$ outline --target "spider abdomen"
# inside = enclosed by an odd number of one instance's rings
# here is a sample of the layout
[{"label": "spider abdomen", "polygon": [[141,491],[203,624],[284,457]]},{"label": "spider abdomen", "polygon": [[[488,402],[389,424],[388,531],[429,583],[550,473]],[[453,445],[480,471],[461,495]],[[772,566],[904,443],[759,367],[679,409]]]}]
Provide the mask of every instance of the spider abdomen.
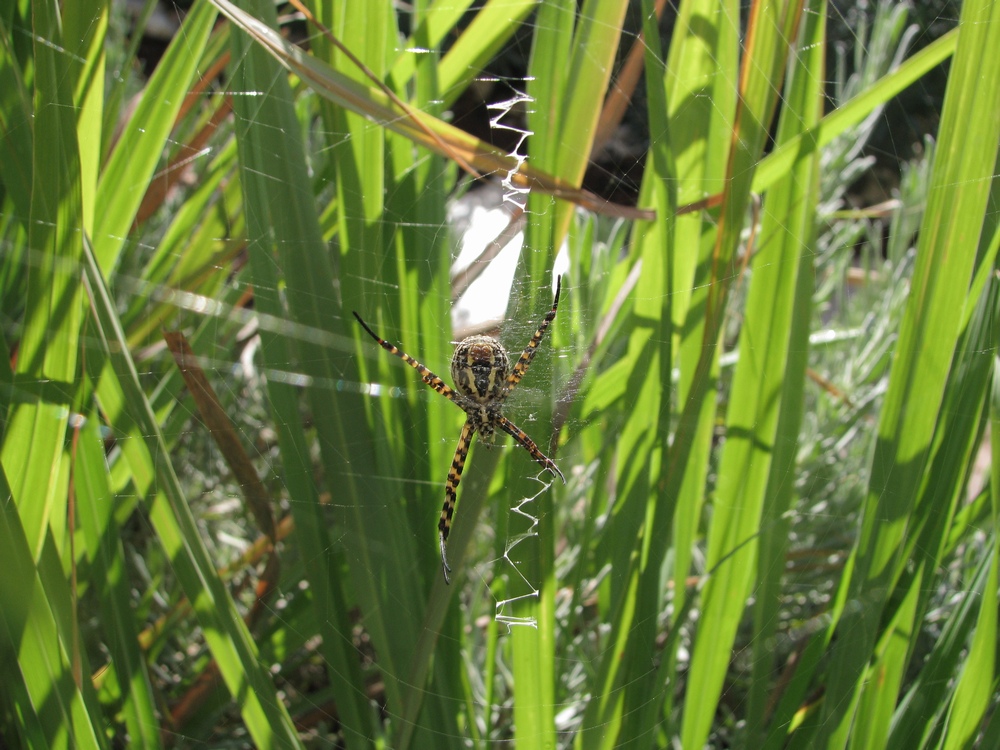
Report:
[{"label": "spider abdomen", "polygon": [[451,364],[451,374],[457,390],[463,395],[480,403],[487,403],[500,397],[505,387],[509,373],[509,359],[506,351],[499,341],[491,337],[478,335],[465,338],[456,348]]}]

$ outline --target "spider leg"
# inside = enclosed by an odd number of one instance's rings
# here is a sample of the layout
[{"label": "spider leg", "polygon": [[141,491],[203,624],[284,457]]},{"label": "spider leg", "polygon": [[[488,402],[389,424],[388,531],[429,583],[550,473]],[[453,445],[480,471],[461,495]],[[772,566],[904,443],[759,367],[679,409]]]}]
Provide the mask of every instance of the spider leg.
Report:
[{"label": "spider leg", "polygon": [[379,337],[362,319],[357,312],[353,312],[355,317],[369,335],[385,350],[401,359],[420,373],[423,382],[443,396],[461,406],[461,397],[439,377],[418,361],[414,359],[391,343]]},{"label": "spider leg", "polygon": [[468,454],[471,440],[474,431],[472,420],[468,418],[463,427],[445,486],[445,498],[438,526],[439,530],[440,548],[444,577],[446,584],[450,584],[450,574],[451,569],[447,561],[446,546],[457,502],[457,490]]},{"label": "spider leg", "polygon": [[501,415],[498,419],[498,424],[501,428],[515,439],[531,456],[534,460],[546,470],[557,476],[565,483],[565,478],[563,474],[554,462],[542,452],[527,434],[505,417]]},{"label": "spider leg", "polygon": [[526,373],[548,326],[556,316],[561,287],[561,275],[557,279],[556,290],[552,306],[519,358],[508,377],[506,386],[502,395],[503,399],[515,388]]}]

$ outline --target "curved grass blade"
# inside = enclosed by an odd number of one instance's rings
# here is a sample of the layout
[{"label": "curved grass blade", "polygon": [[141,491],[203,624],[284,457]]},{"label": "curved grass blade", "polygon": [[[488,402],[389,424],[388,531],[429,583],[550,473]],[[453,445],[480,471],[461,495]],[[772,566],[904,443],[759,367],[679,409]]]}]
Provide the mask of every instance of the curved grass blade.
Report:
[{"label": "curved grass blade", "polygon": [[320,95],[341,106],[370,118],[383,126],[440,155],[470,164],[480,174],[515,172],[515,179],[519,184],[578,204],[597,213],[628,218],[653,219],[650,211],[610,203],[565,181],[527,165],[516,171],[517,163],[514,159],[456,128],[429,115],[412,111],[404,117],[382,91],[361,84],[334,70],[320,60],[304,53],[257,19],[226,0],[211,0],[226,16],[259,43],[283,65],[298,76]]}]

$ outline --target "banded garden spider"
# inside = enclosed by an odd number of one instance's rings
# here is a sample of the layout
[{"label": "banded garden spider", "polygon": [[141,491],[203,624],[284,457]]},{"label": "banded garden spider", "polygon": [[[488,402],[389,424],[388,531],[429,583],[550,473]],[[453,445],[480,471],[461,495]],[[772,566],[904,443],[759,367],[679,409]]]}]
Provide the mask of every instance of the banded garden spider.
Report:
[{"label": "banded garden spider", "polygon": [[423,382],[464,410],[467,418],[462,430],[445,487],[445,497],[438,525],[444,580],[450,584],[450,567],[447,561],[446,546],[457,502],[457,491],[473,435],[478,432],[485,441],[492,442],[495,431],[499,429],[511,435],[543,469],[557,476],[565,483],[565,477],[553,461],[542,452],[531,438],[502,414],[503,403],[525,375],[547,328],[556,315],[561,287],[561,275],[557,280],[553,305],[511,370],[507,352],[497,339],[481,335],[467,337],[457,345],[451,364],[451,373],[456,389],[451,388],[430,370],[391,343],[379,337],[363,320],[357,312],[352,313],[364,329],[382,348],[401,359],[420,373]]}]

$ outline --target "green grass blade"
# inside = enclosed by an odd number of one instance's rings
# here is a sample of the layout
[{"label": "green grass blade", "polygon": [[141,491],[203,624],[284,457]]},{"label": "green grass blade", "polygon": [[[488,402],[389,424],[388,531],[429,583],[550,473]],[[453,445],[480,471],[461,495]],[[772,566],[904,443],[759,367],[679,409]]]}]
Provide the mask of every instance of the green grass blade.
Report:
[{"label": "green grass blade", "polygon": [[958,38],[957,29],[944,35],[910,57],[895,70],[885,75],[879,82],[827,115],[809,131],[779,146],[761,161],[754,177],[753,188],[754,192],[764,192],[790,167],[806,140],[813,141],[821,148],[828,145],[837,137],[858,124],[874,111],[948,59],[954,52]]},{"label": "green grass blade", "polygon": [[993,562],[989,557],[984,559],[975,572],[959,606],[953,610],[941,629],[925,664],[905,695],[900,701],[893,718],[893,725],[886,747],[892,750],[907,750],[911,747],[937,747],[944,728],[940,720],[954,702],[956,666],[967,660],[970,638],[976,625],[977,615],[982,616],[980,605],[983,599],[983,588]]},{"label": "green grass blade", "polygon": [[[989,52],[1000,44],[1000,9],[994,4],[972,0],[963,6],[958,48],[949,79],[942,122],[941,140],[932,176],[928,207],[921,229],[916,268],[879,429],[860,539],[856,549],[854,574],[843,578],[840,595],[852,604],[837,627],[838,638],[831,655],[832,666],[823,716],[822,741],[838,748],[847,743],[858,696],[866,683],[864,672],[876,642],[881,615],[904,562],[900,555],[907,539],[909,520],[926,466],[971,277],[1000,131],[1000,123],[994,115],[1000,106],[1000,62]],[[984,160],[985,144],[992,144]]]},{"label": "green grass blade", "polygon": [[404,91],[423,61],[432,58],[426,52],[439,49],[449,34],[459,34],[435,67],[435,87],[442,93],[441,104],[446,108],[451,106],[489,62],[502,48],[537,4],[539,0],[490,0],[477,9],[474,18],[463,28],[458,26],[473,0],[452,1],[438,0],[422,13],[418,24],[404,48],[393,64],[388,77],[395,91]]},{"label": "green grass blade", "polygon": [[[407,641],[387,632],[391,624],[382,588],[364,580],[366,572],[385,568],[371,544],[379,535],[364,523],[364,499],[373,494],[358,487],[359,477],[340,457],[352,454],[360,465],[370,465],[371,458],[349,442],[346,434],[364,435],[367,429],[359,419],[357,397],[334,392],[333,383],[354,369],[343,353],[292,345],[279,329],[263,332],[263,358],[269,367],[286,368],[293,362],[312,383],[308,393],[327,469],[326,480],[336,506],[351,508],[346,527],[337,529],[338,537],[349,543],[339,550],[325,529],[329,522],[319,506],[300,423],[297,389],[277,383],[269,386],[277,419],[285,425],[280,434],[283,452],[288,456],[289,490],[296,490],[295,516],[316,597],[317,620],[323,634],[324,650],[352,747],[360,745],[375,732],[363,695],[343,675],[360,676],[350,643],[350,604],[355,597],[372,616],[365,622],[378,646],[380,662],[391,675],[400,675],[398,651]],[[240,163],[256,299],[260,310],[277,320],[286,318],[314,331],[329,332],[337,318],[322,303],[333,298],[333,277],[320,231],[301,141],[286,74],[268,55],[242,35],[232,35],[233,59],[239,62],[232,82],[237,91],[268,91],[272,95],[260,100],[235,96]],[[389,676],[386,687],[393,705],[399,705],[397,682]],[[357,585],[353,591],[336,572],[346,569]],[[262,17],[274,23],[273,8],[257,4]],[[270,135],[277,130],[290,134],[276,143]]]},{"label": "green grass blade", "polygon": [[178,114],[200,70],[199,65],[215,21],[216,9],[206,0],[201,0],[193,5],[176,36],[148,82],[145,93],[118,139],[102,172],[97,191],[97,208],[94,235],[95,251],[105,273],[115,266],[140,204],[166,149]]},{"label": "green grass blade", "polygon": [[198,529],[173,468],[162,433],[139,382],[139,377],[94,253],[86,246],[86,278],[91,307],[101,338],[101,347],[114,366],[132,418],[141,430],[146,450],[153,458],[159,490],[164,495],[154,502],[150,510],[150,517],[182,587],[189,598],[203,628],[205,637],[231,695],[238,699],[241,714],[254,741],[260,746],[299,747],[295,728],[264,667],[257,659],[257,651],[231,597],[219,577],[200,538]]},{"label": "green grass blade", "polygon": [[[948,619],[926,663],[894,715],[889,748],[904,748],[917,746],[966,747],[972,744],[982,722],[991,683],[995,683],[997,540],[995,533],[991,540],[992,552],[983,558],[969,586],[964,590],[961,603]],[[993,334],[1000,291],[995,278],[988,283],[987,291],[976,310],[972,335],[967,337],[960,349],[972,353],[971,360],[985,360],[986,368],[980,362],[977,369],[986,371],[978,388],[973,384],[960,383],[949,391],[960,390],[958,398],[965,402],[965,409],[960,412],[962,405],[948,407],[945,413],[957,415],[972,413],[967,392],[971,391],[978,396],[988,390],[991,395],[987,398],[991,427],[995,427],[998,399],[995,356],[988,351],[995,340]],[[958,471],[968,467],[971,460],[959,461],[950,456]],[[991,468],[991,486],[996,487],[998,475],[995,462]],[[997,516],[996,492],[989,492],[995,521]],[[939,472],[944,463],[940,455],[935,457],[935,466]],[[997,455],[997,441],[990,440],[994,459]],[[932,713],[939,721],[929,722],[925,718]],[[974,437],[981,439],[982,435],[977,431]]]},{"label": "green grass blade", "polygon": [[[575,2],[545,3],[539,10],[529,69],[528,95],[534,100],[527,128],[533,133],[529,146],[529,163],[577,186],[588,162],[600,110],[595,102],[603,101],[617,48],[625,4],[587,2],[579,12]],[[534,627],[516,627],[510,637],[516,694],[514,723],[519,746],[543,747],[555,744],[556,680],[556,581],[554,571],[556,532],[553,494],[562,491],[555,484],[539,492],[525,472],[521,461],[508,461],[506,489],[511,499],[533,497],[530,512],[538,524],[517,547],[518,571],[526,583],[515,578],[503,592],[510,601],[512,615],[520,621],[533,623]],[[533,251],[522,254],[520,262],[526,282],[523,298],[529,302],[527,309],[540,310],[547,296],[553,252],[566,235],[572,210],[570,203],[552,206],[545,196],[531,195],[529,201],[525,246]],[[552,402],[549,397],[536,411],[537,424],[551,424]],[[575,294],[568,278],[563,283],[564,300]],[[527,530],[514,518],[511,531],[515,536]],[[533,365],[532,379],[544,378],[544,368]],[[558,334],[553,332],[551,341],[558,342]]]},{"label": "green grass blade", "polygon": [[947,750],[969,747],[974,743],[998,679],[996,664],[998,636],[998,572],[1000,568],[1000,535],[996,531],[1000,515],[1000,442],[996,438],[1000,425],[1000,369],[995,358],[991,396],[989,404],[992,462],[990,476],[993,521],[992,548],[988,574],[979,599],[979,612],[968,654],[964,662],[950,707],[943,747]]},{"label": "green grass blade", "polygon": [[83,317],[82,295],[77,274],[82,245],[79,231],[83,215],[79,153],[77,145],[73,86],[79,71],[75,62],[61,51],[61,29],[58,3],[47,0],[32,3],[35,71],[31,205],[28,221],[28,264],[26,311],[15,371],[15,384],[20,381],[49,383],[45,391],[56,399],[48,404],[44,400],[16,403],[7,417],[6,440],[0,448],[0,460],[6,468],[13,495],[21,504],[21,522],[34,555],[39,555],[51,522],[59,530],[66,520],[64,443],[69,412],[61,403],[71,394],[76,371],[80,328]]},{"label": "green grass blade", "polygon": [[[729,20],[739,14],[738,4],[729,2],[718,12],[718,3],[709,1],[684,3],[669,53],[668,66],[663,82],[670,109],[670,141],[676,155],[677,193],[675,205],[686,205],[723,191],[738,93],[731,82],[737,78],[739,61],[738,27]],[[711,283],[710,270],[715,237],[702,211],[676,216],[674,250],[670,281],[672,346],[680,371],[675,403],[686,404],[700,376],[695,365],[703,349],[706,320],[701,314]],[[703,396],[699,417],[680,440],[688,445],[684,474],[677,489],[673,538],[676,560],[672,583],[679,603],[683,601],[693,553],[698,541],[705,489],[704,481],[710,460],[717,401],[715,387],[717,372],[709,373],[709,392]],[[715,20],[711,35],[700,32],[706,17]],[[657,129],[651,121],[651,132],[661,132],[665,126]]]},{"label": "green grass blade", "polygon": [[[670,381],[674,341],[671,314],[672,298],[678,279],[675,227],[672,222],[659,222],[645,229],[634,249],[641,272],[638,279],[628,333],[628,348],[622,364],[629,368],[627,391],[635,394],[615,448],[622,460],[617,482],[620,499],[611,533],[624,540],[643,536],[641,545],[620,545],[611,562],[615,574],[609,603],[617,632],[615,638],[630,641],[623,660],[611,651],[600,680],[615,692],[602,699],[602,713],[593,715],[590,745],[618,743],[622,748],[645,742],[650,724],[656,722],[663,705],[661,687],[648,664],[656,638],[658,614],[664,600],[665,582],[660,573],[669,544],[675,497],[658,489],[665,467],[665,452],[673,402],[663,384]],[[646,82],[651,106],[651,130],[659,134],[644,178],[640,201],[654,205],[659,215],[673,217],[678,193],[670,187],[677,169],[673,154],[673,122],[667,116],[670,73],[665,71],[662,81],[654,77]],[[649,3],[643,30],[648,44],[645,58],[647,69],[660,72],[660,44]],[[606,732],[595,723],[608,720],[616,732]],[[674,39],[687,41],[687,27],[682,25]]]},{"label": "green grass blade", "polygon": [[[628,2],[601,0],[588,0],[583,6],[577,20],[567,72],[572,71],[566,78],[566,88],[558,100],[561,107],[558,121],[561,125],[559,147],[545,150],[558,158],[553,172],[574,185],[582,181],[592,147],[601,108],[597,103],[604,100],[613,70]],[[565,66],[568,61],[552,57],[552,64]],[[539,102],[543,111],[550,110],[551,102]]]},{"label": "green grass blade", "polygon": [[[671,400],[663,391],[673,362],[673,327],[683,324],[697,263],[697,253],[675,251],[681,238],[694,239],[694,247],[701,246],[698,222],[687,222],[682,231],[682,218],[675,226],[659,224],[645,228],[632,247],[642,270],[636,287],[626,356],[600,376],[598,383],[623,384],[628,395],[627,419],[613,446],[621,458],[614,516],[605,533],[612,542],[606,560],[612,571],[604,605],[618,635],[628,646],[623,653],[609,648],[597,681],[602,699],[588,705],[582,733],[582,747],[608,747],[646,740],[651,720],[659,714],[662,685],[648,668],[654,657],[656,626],[666,589],[659,573],[669,548],[671,523],[678,494],[657,486],[666,467],[662,454],[670,424]],[[651,2],[645,8],[646,67],[658,75],[647,78],[654,149],[644,180],[641,204],[655,204],[659,215],[672,217],[680,194],[705,195],[708,174],[721,175],[725,160],[710,165],[700,159],[704,153],[727,154],[732,111],[725,111],[725,81],[735,78],[736,33],[714,3],[684,5],[673,37],[669,67],[663,71]],[[703,401],[703,458],[707,462],[715,392]],[[717,81],[721,99],[709,105],[709,97],[693,95],[685,86],[710,87]],[[645,542],[639,549],[612,540],[634,539],[646,523]],[[679,431],[674,446],[691,451],[696,439]],[[700,329],[696,320],[684,329],[692,332],[701,348]],[[674,589],[679,600],[683,595],[685,570],[677,570],[681,583]],[[710,34],[703,33],[705,20],[715,21]],[[693,460],[691,477],[697,476],[699,461]],[[656,415],[656,427],[650,428],[650,415]],[[674,659],[667,657],[667,675]],[[642,712],[626,708],[640,705]]]},{"label": "green grass blade", "polygon": [[[490,59],[502,49],[504,45],[538,4],[538,0],[489,0],[476,14],[475,18],[462,33],[441,60],[438,72],[440,89],[444,94],[443,98],[445,105],[450,105],[463,92],[473,76],[483,69]],[[451,3],[441,3],[447,7]]]},{"label": "green grass blade", "polygon": [[15,16],[16,5],[12,3],[8,6],[10,13],[0,14],[0,49],[4,50],[0,57],[0,180],[3,186],[3,194],[10,197],[19,217],[28,217],[31,211],[30,202],[32,178],[32,161],[33,147],[31,79],[34,72],[30,55],[20,55],[18,39],[30,38],[30,31],[23,28],[24,19]]},{"label": "green grass blade", "polygon": [[65,6],[64,25],[65,38],[72,41],[67,51],[67,57],[75,61],[78,68],[74,97],[77,107],[78,142],[82,145],[79,152],[83,226],[89,234],[93,231],[96,203],[96,188],[102,157],[99,145],[102,141],[105,74],[105,48],[110,10],[108,0],[93,0],[89,2],[73,3]]},{"label": "green grass blade", "polygon": [[[746,437],[746,431],[764,430],[764,445],[773,445],[780,386],[772,377],[750,378],[750,372],[764,373],[741,346],[747,369],[746,393],[733,395],[734,413],[728,418],[732,447],[727,443],[722,460],[735,462],[719,478],[725,482],[736,480],[736,485],[719,484],[719,501],[709,534],[706,564],[711,572],[703,597],[703,610],[694,647],[682,729],[684,745],[699,748],[708,738],[714,711],[729,662],[728,648],[737,624],[733,611],[742,611],[755,555],[755,538],[770,461],[748,461],[757,448]],[[756,3],[751,14],[749,42],[742,65],[741,92],[729,169],[732,180],[724,197],[713,265],[714,283],[707,300],[706,342],[717,340],[734,268],[734,260],[754,169],[764,145],[769,121],[777,101],[789,49],[788,44],[796,38],[802,7],[795,3],[776,4]],[[777,293],[789,308],[793,303],[796,273],[766,274],[764,285],[775,284],[768,293]],[[788,343],[787,332],[762,345],[778,363],[778,374],[784,369]],[[777,235],[775,249],[785,249],[783,264],[795,265],[799,247],[792,237],[780,244]],[[747,345],[756,346],[769,338],[766,323],[755,333],[745,328]],[[698,370],[704,378],[711,370],[704,358],[719,356],[717,347],[705,347]],[[682,419],[690,420],[691,405],[703,398],[707,386],[695,384],[695,394]],[[774,299],[760,302],[753,315],[765,317]],[[755,480],[741,486],[747,467],[753,468]],[[804,197],[792,191],[787,200],[794,208]],[[787,330],[791,309],[778,314]],[[806,214],[794,218],[793,226],[801,227]],[[803,108],[814,106],[803,93]],[[764,420],[764,424],[754,424],[751,413]],[[683,473],[680,466],[672,465],[671,473]],[[810,186],[811,179],[798,184]]]},{"label": "green grass blade", "polygon": [[[782,580],[789,543],[786,513],[795,504],[796,490],[789,478],[795,476],[802,419],[815,279],[813,260],[816,236],[815,206],[819,203],[820,152],[815,143],[805,147],[790,171],[765,196],[760,234],[751,268],[749,294],[739,344],[740,357],[732,386],[727,431],[734,439],[734,448],[725,447],[723,460],[731,462],[727,468],[737,473],[746,471],[745,484],[720,481],[716,495],[722,502],[760,503],[759,534],[754,585],[753,663],[747,713],[746,746],[756,747],[764,736],[770,676],[776,668],[772,647],[781,616]],[[777,147],[811,128],[822,114],[826,43],[826,2],[814,0],[805,5],[801,37],[790,70],[790,80],[776,139]],[[768,468],[761,498],[754,498],[749,485],[760,480],[761,463]],[[749,564],[751,544],[736,553]],[[739,532],[749,538],[755,533],[750,523]],[[784,264],[795,267],[796,279],[789,278]],[[735,592],[747,596],[748,587]],[[771,440],[772,451],[763,447]]]},{"label": "green grass blade", "polygon": [[98,748],[103,746],[99,712],[91,712],[86,704],[71,663],[72,644],[66,642],[72,632],[63,614],[69,611],[68,587],[58,564],[51,564],[55,551],[50,539],[41,555],[47,558],[49,567],[60,571],[59,591],[47,586],[35,565],[4,468],[0,466],[0,559],[4,572],[0,579],[0,672],[3,678],[5,709],[14,713],[24,746],[50,748]]},{"label": "green grass blade", "polygon": [[[997,650],[998,572],[1000,565],[1000,537],[993,533],[992,557],[988,576],[981,592],[979,616],[975,625],[973,638],[955,691],[948,718],[947,731],[943,745],[946,750],[956,750],[973,745],[990,702],[990,696],[995,694],[997,676],[995,667]],[[993,418],[993,428],[1000,426],[1000,421]],[[994,449],[994,460],[1000,457]]]},{"label": "green grass blade", "polygon": [[105,453],[97,417],[94,413],[81,428],[76,448],[74,476],[77,506],[82,537],[86,542],[91,587],[99,598],[104,628],[116,636],[107,640],[110,653],[109,669],[113,669],[123,695],[122,710],[129,736],[136,744],[150,748],[160,747],[161,730],[154,693],[144,656],[139,649],[138,632],[139,628],[131,601],[120,528],[115,518],[113,498],[108,482]]},{"label": "green grass blade", "polygon": [[[910,569],[901,576],[901,585],[917,591],[920,601],[912,621],[901,625],[902,634],[914,631],[926,617],[933,587],[927,584],[928,572],[946,567],[950,534],[963,526],[957,515],[968,492],[965,479],[974,469],[977,451],[983,437],[981,414],[988,397],[994,366],[992,350],[1000,290],[994,279],[979,298],[969,325],[960,339],[946,390],[941,420],[934,439],[934,454],[913,515],[914,527],[923,526],[919,534],[912,534],[906,543]],[[946,688],[961,662],[958,652],[941,648],[940,653],[949,655],[951,660],[928,660],[926,677],[922,674],[917,678],[920,688],[918,694],[911,691],[898,710],[893,711],[891,732],[897,748],[914,746],[920,738],[924,724],[918,717],[929,712],[944,714]],[[994,257],[988,252],[981,257],[993,268]],[[967,628],[954,635],[964,645]],[[904,661],[894,666],[896,674],[907,666]],[[882,665],[883,673],[893,665]]]}]

